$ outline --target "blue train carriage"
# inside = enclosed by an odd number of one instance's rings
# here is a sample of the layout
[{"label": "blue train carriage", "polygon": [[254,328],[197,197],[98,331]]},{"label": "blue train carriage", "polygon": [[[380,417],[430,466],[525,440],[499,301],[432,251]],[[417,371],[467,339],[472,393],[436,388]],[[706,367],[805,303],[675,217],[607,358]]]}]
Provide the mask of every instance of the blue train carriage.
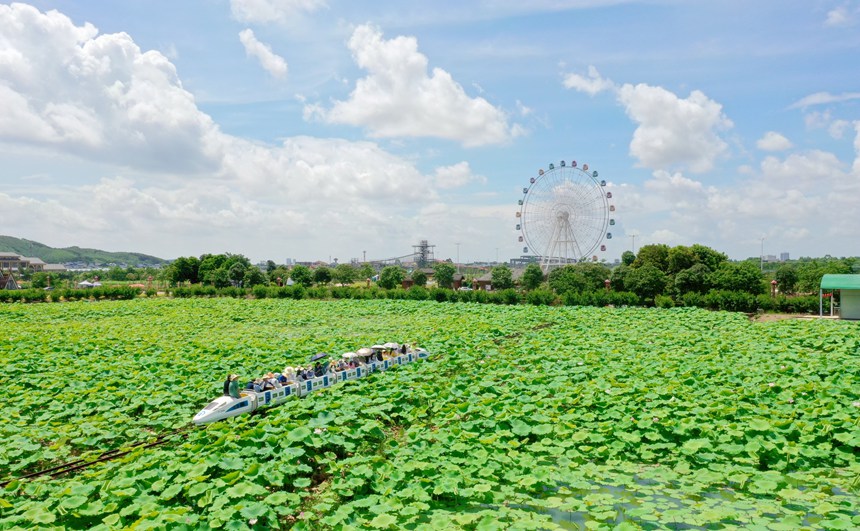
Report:
[{"label": "blue train carriage", "polygon": [[290,384],[277,388],[260,392],[241,390],[239,399],[228,396],[220,396],[211,402],[194,416],[193,420],[194,424],[203,424],[221,420],[242,414],[250,413],[260,408],[275,406],[295,397],[303,397],[318,390],[330,387],[339,382],[361,378],[369,374],[387,370],[393,366],[405,364],[429,357],[429,351],[419,348],[401,355],[342,371],[338,371],[308,380]]}]

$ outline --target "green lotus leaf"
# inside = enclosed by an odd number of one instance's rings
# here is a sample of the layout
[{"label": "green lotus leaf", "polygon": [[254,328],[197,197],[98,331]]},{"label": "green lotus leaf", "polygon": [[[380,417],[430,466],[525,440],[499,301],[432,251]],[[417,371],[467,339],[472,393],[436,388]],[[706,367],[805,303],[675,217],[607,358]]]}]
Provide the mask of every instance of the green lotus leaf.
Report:
[{"label": "green lotus leaf", "polygon": [[369,521],[368,524],[372,527],[380,529],[386,529],[392,526],[397,523],[397,518],[387,513],[382,513],[384,514],[379,514]]}]

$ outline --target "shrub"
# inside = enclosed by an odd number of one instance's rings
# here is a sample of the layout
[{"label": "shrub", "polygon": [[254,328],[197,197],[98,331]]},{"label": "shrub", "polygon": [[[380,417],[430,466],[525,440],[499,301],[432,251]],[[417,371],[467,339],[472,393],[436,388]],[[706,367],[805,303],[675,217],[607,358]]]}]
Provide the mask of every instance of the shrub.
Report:
[{"label": "shrub", "polygon": [[268,297],[269,293],[269,288],[262,284],[258,284],[252,288],[253,296],[257,299],[264,299]]},{"label": "shrub", "polygon": [[655,306],[659,308],[671,308],[675,307],[675,302],[671,297],[663,295],[657,295],[655,298]]},{"label": "shrub", "polygon": [[432,288],[429,293],[429,298],[438,302],[446,302],[450,300],[450,297],[453,292],[451,290],[443,288]]},{"label": "shrub", "polygon": [[509,305],[515,305],[520,302],[520,298],[519,294],[516,290],[512,289],[506,289],[493,293],[497,293],[499,295],[501,303]]},{"label": "shrub", "polygon": [[694,307],[705,308],[705,299],[704,295],[699,293],[693,292],[689,292],[682,295],[681,300],[683,306],[688,307]]},{"label": "shrub", "polygon": [[538,305],[553,305],[556,300],[556,295],[552,291],[543,289],[534,289],[527,294],[526,298],[527,304]]},{"label": "shrub", "polygon": [[755,296],[749,293],[741,291],[719,290],[711,290],[704,297],[706,307],[710,309],[750,313],[756,311],[757,307],[757,302]]},{"label": "shrub", "polygon": [[424,288],[420,286],[414,286],[408,290],[406,294],[408,299],[413,300],[427,300],[429,297],[429,292]]}]

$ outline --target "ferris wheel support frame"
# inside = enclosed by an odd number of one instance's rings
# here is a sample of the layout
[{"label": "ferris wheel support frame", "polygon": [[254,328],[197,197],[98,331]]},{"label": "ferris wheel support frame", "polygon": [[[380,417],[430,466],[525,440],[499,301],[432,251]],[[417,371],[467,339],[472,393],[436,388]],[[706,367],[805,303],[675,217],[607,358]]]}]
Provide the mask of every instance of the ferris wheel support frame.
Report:
[{"label": "ferris wheel support frame", "polygon": [[[568,167],[563,160],[558,167],[551,163],[547,172],[541,169],[536,177],[531,178],[529,186],[523,188],[524,197],[519,202],[517,231],[521,231],[520,242],[525,242],[524,253],[532,252],[539,258],[542,271],[546,273],[556,267],[587,260],[592,252],[605,251],[604,239],[612,239],[612,234],[606,230],[616,222],[610,217],[615,208],[610,202],[613,193],[605,191],[606,181],[597,179],[597,171],[590,172],[587,163],[578,168],[575,160]],[[590,257],[594,262],[597,258],[597,254]]]}]

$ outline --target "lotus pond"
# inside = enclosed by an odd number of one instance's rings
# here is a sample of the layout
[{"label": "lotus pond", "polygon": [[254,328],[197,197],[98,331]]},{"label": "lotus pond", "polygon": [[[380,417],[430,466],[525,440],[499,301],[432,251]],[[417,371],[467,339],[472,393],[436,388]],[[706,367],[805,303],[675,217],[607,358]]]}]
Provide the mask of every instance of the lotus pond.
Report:
[{"label": "lotus pond", "polygon": [[177,299],[3,305],[0,350],[4,379],[0,392],[0,478],[7,479],[114,448],[128,447],[187,424],[196,411],[219,393],[227,372],[238,372],[243,379],[303,362],[314,352],[342,352],[383,341],[413,342],[433,352],[431,359],[341,384],[265,412],[190,429],[163,446],[136,450],[122,458],[56,479],[14,480],[0,491],[0,528],[132,529],[494,529],[667,528],[848,529],[860,526],[860,323],[810,319],[751,324],[744,315],[691,309],[598,308],[503,306],[408,301]]}]

